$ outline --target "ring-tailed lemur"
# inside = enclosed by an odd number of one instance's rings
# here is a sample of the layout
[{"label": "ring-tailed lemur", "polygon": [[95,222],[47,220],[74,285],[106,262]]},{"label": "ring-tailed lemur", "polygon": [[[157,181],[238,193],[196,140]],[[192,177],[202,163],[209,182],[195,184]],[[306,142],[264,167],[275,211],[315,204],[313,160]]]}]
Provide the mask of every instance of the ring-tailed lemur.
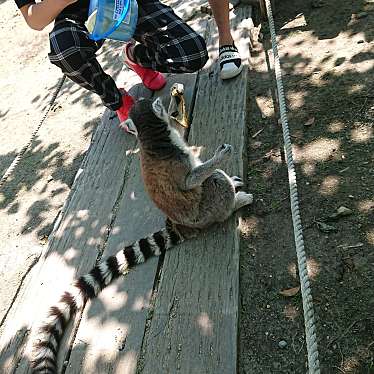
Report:
[{"label": "ring-tailed lemur", "polygon": [[205,162],[200,161],[194,147],[189,147],[175,127],[180,113],[177,113],[181,106],[183,111],[184,104],[175,93],[175,87],[172,87],[168,113],[159,98],[153,101],[145,99],[136,102],[130,113],[127,126],[137,133],[140,149],[141,168],[145,186],[151,198],[156,205],[168,218],[165,228],[135,242],[93,268],[89,273],[80,277],[71,288],[61,298],[58,304],[52,307],[48,317],[42,327],[34,345],[32,366],[34,373],[52,374],[57,372],[57,355],[60,341],[67,325],[77,310],[81,309],[86,301],[93,298],[114,279],[125,273],[132,267],[145,261],[150,257],[157,256],[186,239],[196,234],[198,230],[205,228],[215,223],[224,221],[235,211],[245,205],[252,203],[252,195],[242,191],[236,192],[236,188],[244,185],[238,177],[230,178],[223,170],[216,169],[232,154],[232,146],[225,144],[219,146],[211,159]]}]

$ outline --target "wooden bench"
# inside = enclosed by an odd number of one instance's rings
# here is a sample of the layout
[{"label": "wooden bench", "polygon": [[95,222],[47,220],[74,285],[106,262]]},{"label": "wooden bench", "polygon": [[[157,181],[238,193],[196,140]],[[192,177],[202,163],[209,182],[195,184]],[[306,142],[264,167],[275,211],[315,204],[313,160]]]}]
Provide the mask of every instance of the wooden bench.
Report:
[{"label": "wooden bench", "polygon": [[[167,253],[164,258],[151,260],[111,284],[77,316],[65,337],[60,350],[59,365],[67,373],[175,374],[232,373],[237,372],[239,293],[239,243],[238,216]],[[45,252],[28,280],[22,287],[1,328],[0,347],[0,373],[30,373],[30,338],[45,312],[77,275],[85,274],[97,261],[116,252],[126,244],[162,227],[165,219],[150,201],[144,190],[140,174],[136,139],[123,133],[118,127],[116,117],[107,110],[97,130]],[[218,38],[215,21],[205,18],[199,19],[195,26],[204,31],[211,60],[199,74],[168,76],[169,85],[159,94],[166,98],[172,82],[185,83],[187,102],[192,122],[189,138],[190,144],[203,145],[205,156],[210,155],[220,143],[231,143],[235,154],[225,170],[232,175],[243,175],[246,137],[247,81],[251,21],[251,6],[242,6],[232,11],[232,25],[235,31],[235,42],[241,52],[245,66],[240,76],[224,83],[219,77],[217,64]],[[127,73],[127,81],[133,95],[150,97],[152,93],[143,89],[134,75]]]}]

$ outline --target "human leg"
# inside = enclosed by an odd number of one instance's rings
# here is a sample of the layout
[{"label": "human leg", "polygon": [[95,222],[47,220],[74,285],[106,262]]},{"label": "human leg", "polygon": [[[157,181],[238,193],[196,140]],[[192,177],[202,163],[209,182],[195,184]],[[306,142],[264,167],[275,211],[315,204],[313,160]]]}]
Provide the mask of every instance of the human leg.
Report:
[{"label": "human leg", "polygon": [[230,24],[229,17],[229,0],[209,0],[209,1],[218,30],[219,34],[219,46],[229,45],[233,45],[233,38],[231,34]]},{"label": "human leg", "polygon": [[240,74],[242,67],[240,55],[234,43],[230,28],[229,13],[229,0],[209,0],[210,5],[217,25],[219,36],[219,51],[220,73],[222,79],[230,79]]},{"label": "human leg", "polygon": [[207,61],[208,55],[204,39],[174,13],[171,7],[167,6],[156,0],[144,0],[139,2],[139,15],[138,24],[134,35],[134,39],[139,42],[130,52],[133,61],[140,66],[160,72],[169,73],[195,72],[203,67]]},{"label": "human leg", "polygon": [[50,36],[50,52],[48,56],[51,63],[55,65],[61,69],[63,73],[80,86],[93,92],[99,95],[104,105],[118,114],[121,123],[127,118],[127,114],[132,103],[132,99],[127,94],[124,90],[120,91],[111,77],[105,73],[96,58],[96,52],[102,45],[104,41],[96,42],[88,38],[88,32],[84,25],[67,19],[63,19],[56,22]]},{"label": "human leg", "polygon": [[116,110],[122,105],[122,95],[112,78],[104,72],[96,58],[96,52],[104,42],[96,42],[88,38],[88,33],[84,25],[65,19],[56,22],[54,27],[50,35],[50,52],[48,56],[51,63],[59,67],[65,75],[80,86],[98,94],[101,98],[104,105],[112,110]]}]

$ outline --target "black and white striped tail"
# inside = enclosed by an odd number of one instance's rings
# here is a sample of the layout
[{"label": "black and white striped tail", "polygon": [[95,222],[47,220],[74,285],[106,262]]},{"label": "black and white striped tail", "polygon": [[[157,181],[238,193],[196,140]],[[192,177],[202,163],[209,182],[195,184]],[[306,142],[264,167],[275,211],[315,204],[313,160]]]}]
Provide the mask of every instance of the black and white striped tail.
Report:
[{"label": "black and white striped tail", "polygon": [[221,79],[229,79],[234,77],[238,75],[242,70],[242,63],[240,55],[235,45],[224,45],[219,48],[219,53],[220,73]]},{"label": "black and white striped tail", "polygon": [[167,228],[161,230],[126,247],[115,255],[110,257],[105,261],[96,266],[87,274],[79,278],[72,287],[71,290],[64,293],[57,305],[53,306],[50,310],[49,316],[41,328],[33,349],[32,373],[45,374],[53,374],[57,373],[57,355],[60,341],[69,322],[77,311],[81,309],[88,300],[96,297],[102,289],[109,285],[113,280],[123,274],[136,265],[145,262],[148,258],[162,254],[167,250],[183,241],[183,238],[167,224]]}]

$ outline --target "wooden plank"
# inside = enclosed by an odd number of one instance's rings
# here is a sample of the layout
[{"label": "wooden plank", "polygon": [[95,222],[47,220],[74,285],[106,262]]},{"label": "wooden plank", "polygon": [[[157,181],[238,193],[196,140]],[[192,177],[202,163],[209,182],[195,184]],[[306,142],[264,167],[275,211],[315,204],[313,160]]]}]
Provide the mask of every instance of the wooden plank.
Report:
[{"label": "wooden plank", "polygon": [[[73,190],[59,226],[55,231],[41,261],[35,269],[34,275],[24,288],[15,302],[2,327],[0,342],[0,373],[30,373],[29,361],[30,357],[32,337],[28,340],[29,331],[39,324],[41,319],[49,308],[78,274],[86,273],[94,264],[107,239],[107,232],[111,227],[115,207],[127,177],[129,164],[131,160],[126,150],[135,148],[135,138],[124,135],[117,125],[117,119],[111,119],[114,113],[106,111],[101,124],[98,128],[85,160],[83,169],[75,182]],[[68,346],[61,356],[66,357]]]},{"label": "wooden plank", "polygon": [[[237,345],[239,274],[239,236],[237,230],[237,220],[234,216],[231,220],[166,254],[162,270],[161,280],[152,321],[143,344],[141,374],[160,373],[200,373],[224,373],[231,374],[237,372]],[[231,143],[234,148],[234,156],[225,169],[230,173],[239,175],[243,174],[243,159],[246,130],[246,94],[248,69],[246,65],[241,75],[235,79],[223,82],[219,79],[217,64],[211,64],[216,59],[218,47],[216,27],[211,23],[209,28],[208,49],[211,53],[211,62],[204,74],[200,75],[190,139],[191,143],[205,146],[210,156],[217,146],[224,142]],[[249,29],[252,25],[251,16],[251,7],[243,7],[234,12],[232,23],[235,29],[235,41],[247,66],[249,53]]]},{"label": "wooden plank", "polygon": [[[125,277],[120,278],[107,288],[94,300],[87,305],[75,340],[66,373],[109,373],[116,372],[126,374],[135,373],[137,354],[140,350],[149,309],[149,303],[157,270],[158,259],[152,259],[145,264],[138,267]],[[117,252],[127,243],[140,238],[164,226],[164,217],[151,203],[144,189],[140,173],[140,168],[137,154],[132,154],[133,160],[115,222],[107,244],[106,255],[108,256]]]},{"label": "wooden plank", "polygon": [[[102,292],[98,297],[86,306],[72,349],[71,355],[66,370],[66,374],[81,373],[110,373],[135,374],[148,316],[151,312],[150,303],[157,271],[158,259],[151,259],[145,264],[135,269],[124,278],[120,278]],[[144,189],[143,183],[140,173],[140,165],[137,153],[134,153],[123,194],[106,248],[106,256],[114,254],[128,242],[139,239],[159,229],[164,226],[164,217],[158,209],[153,205]],[[168,75],[168,82],[165,88],[156,94],[164,98],[166,104],[169,99],[169,90],[174,82],[184,83],[186,87],[186,106],[190,108],[196,81],[196,74]]]},{"label": "wooden plank", "polygon": [[[121,373],[130,373],[136,361],[136,351],[140,350],[143,335],[144,327],[148,313],[149,298],[151,294],[158,263],[157,259],[154,259],[136,269],[127,276],[117,280],[100,294],[98,298],[87,304],[73,344],[71,354],[66,369],[66,373],[99,373],[113,372],[114,368],[120,369]],[[128,170],[126,181],[123,192],[108,240],[105,253],[105,257],[115,254],[129,242],[142,237],[159,228],[163,225],[163,217],[151,204],[144,190],[141,178],[136,145],[130,153],[131,165]],[[144,89],[135,96],[152,97],[152,92]],[[113,154],[114,160],[117,155]]]}]

